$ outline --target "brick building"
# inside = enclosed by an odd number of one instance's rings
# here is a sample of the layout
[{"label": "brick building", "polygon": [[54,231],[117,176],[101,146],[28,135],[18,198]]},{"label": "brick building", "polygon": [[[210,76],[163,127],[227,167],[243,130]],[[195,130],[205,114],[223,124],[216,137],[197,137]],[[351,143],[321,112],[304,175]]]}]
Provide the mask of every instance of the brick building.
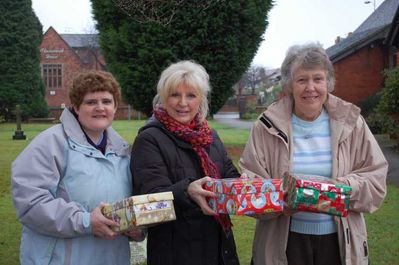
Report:
[{"label": "brick building", "polygon": [[346,100],[359,105],[362,101],[380,91],[384,86],[384,78],[383,71],[397,66],[399,61],[398,57],[399,37],[399,0],[385,0],[353,33],[349,33],[345,39],[337,37],[335,45],[326,50],[334,66],[336,78],[336,84],[334,94]]},{"label": "brick building", "polygon": [[[106,70],[106,64],[103,56],[100,51],[98,43],[98,34],[58,34],[54,28],[50,27],[44,34],[43,40],[40,46],[41,60],[41,71],[44,83],[46,87],[46,93],[45,98],[49,106],[50,112],[50,116],[58,119],[63,109],[70,104],[68,93],[75,75],[81,71],[93,69],[98,70]],[[138,117],[138,113],[125,104],[118,107],[115,119],[126,119],[132,117]]]}]

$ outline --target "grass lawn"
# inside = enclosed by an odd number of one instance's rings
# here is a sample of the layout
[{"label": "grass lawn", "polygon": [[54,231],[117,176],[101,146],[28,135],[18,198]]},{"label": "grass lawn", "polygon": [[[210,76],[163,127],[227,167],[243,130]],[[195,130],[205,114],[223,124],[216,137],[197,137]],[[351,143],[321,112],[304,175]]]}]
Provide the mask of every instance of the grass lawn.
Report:
[{"label": "grass lawn", "polygon": [[[0,264],[15,265],[19,264],[19,259],[18,261],[21,226],[16,218],[15,211],[12,204],[10,174],[10,164],[31,140],[35,135],[52,125],[46,124],[23,124],[22,128],[28,140],[13,141],[12,136],[15,130],[15,124],[0,124],[0,148],[1,152],[0,161]],[[388,195],[382,207],[375,213],[371,215],[366,215],[369,237],[370,255],[373,265],[391,265],[399,263],[399,187],[392,185],[388,185]],[[249,264],[251,256],[251,248],[255,222],[253,218],[245,217],[233,217],[234,230],[240,261],[242,265]],[[226,146],[228,152],[236,164],[250,131],[238,129],[233,129],[210,121],[210,126],[216,129]],[[144,121],[115,121],[113,127],[131,144],[134,138],[137,134],[137,130],[144,124]]]}]

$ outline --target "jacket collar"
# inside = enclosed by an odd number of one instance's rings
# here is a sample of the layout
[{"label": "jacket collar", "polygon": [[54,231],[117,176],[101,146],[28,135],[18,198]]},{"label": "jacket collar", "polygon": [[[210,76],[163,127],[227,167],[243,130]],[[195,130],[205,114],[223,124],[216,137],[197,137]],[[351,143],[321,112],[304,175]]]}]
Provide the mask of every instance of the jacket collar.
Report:
[{"label": "jacket collar", "polygon": [[337,138],[332,140],[337,140],[340,142],[346,139],[352,132],[356,125],[358,119],[360,115],[360,108],[329,93],[328,99],[324,105],[329,115],[331,124],[330,125],[332,132],[332,137]]},{"label": "jacket collar", "polygon": [[[67,137],[72,139],[82,145],[91,146],[88,142],[82,130],[78,121],[77,120],[68,108],[65,108],[61,115],[60,120],[67,136]],[[116,153],[119,155],[128,155],[128,145],[111,126],[106,129],[108,138],[107,141],[107,151],[111,151]]]},{"label": "jacket collar", "polygon": [[271,134],[276,136],[280,138],[288,148],[292,139],[290,139],[291,135],[291,120],[293,101],[291,97],[286,96],[271,104],[262,114],[258,119],[258,123],[262,124],[267,131]]},{"label": "jacket collar", "polygon": [[350,126],[353,126],[356,122],[358,118],[360,115],[360,108],[353,104],[349,102],[343,100],[331,94],[328,95],[328,100],[326,101],[324,105],[328,112],[331,119],[335,120],[339,122],[342,122]]},{"label": "jacket collar", "polygon": [[[360,115],[360,109],[353,104],[345,101],[329,93],[327,99],[324,105],[329,115],[331,123],[331,127],[333,135],[342,141],[344,139],[349,136],[351,132],[356,125],[356,122]],[[271,121],[276,128],[287,134],[291,131],[291,119],[293,108],[294,99],[290,96],[286,96],[278,101],[271,104],[267,109],[259,118],[259,120],[266,117]]]}]

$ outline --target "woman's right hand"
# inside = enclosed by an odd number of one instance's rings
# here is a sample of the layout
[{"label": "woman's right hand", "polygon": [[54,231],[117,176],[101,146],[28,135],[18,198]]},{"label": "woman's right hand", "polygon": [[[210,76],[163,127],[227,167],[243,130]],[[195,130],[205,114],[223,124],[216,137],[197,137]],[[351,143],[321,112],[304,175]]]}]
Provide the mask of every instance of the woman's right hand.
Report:
[{"label": "woman's right hand", "polygon": [[90,215],[91,219],[92,232],[94,236],[102,238],[111,240],[116,238],[119,234],[111,229],[113,227],[119,227],[118,223],[105,217],[102,213],[101,210],[106,204],[104,203],[100,203],[91,213]]},{"label": "woman's right hand", "polygon": [[209,215],[216,215],[216,212],[211,209],[206,200],[207,197],[215,197],[215,196],[214,192],[213,192],[203,189],[203,185],[208,181],[212,181],[212,178],[208,177],[204,177],[202,178],[194,181],[190,183],[187,189],[187,192],[190,198],[198,204],[204,214]]}]

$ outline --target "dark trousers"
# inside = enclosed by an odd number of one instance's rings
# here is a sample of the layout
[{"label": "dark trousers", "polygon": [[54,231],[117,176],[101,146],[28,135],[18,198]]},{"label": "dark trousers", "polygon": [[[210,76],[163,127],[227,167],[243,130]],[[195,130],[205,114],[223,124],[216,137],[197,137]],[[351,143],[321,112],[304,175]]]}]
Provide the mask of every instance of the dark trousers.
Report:
[{"label": "dark trousers", "polygon": [[286,253],[289,265],[341,265],[340,255],[339,250],[338,238],[337,233],[330,234],[326,235],[310,235],[291,232],[290,231],[289,235]]}]

